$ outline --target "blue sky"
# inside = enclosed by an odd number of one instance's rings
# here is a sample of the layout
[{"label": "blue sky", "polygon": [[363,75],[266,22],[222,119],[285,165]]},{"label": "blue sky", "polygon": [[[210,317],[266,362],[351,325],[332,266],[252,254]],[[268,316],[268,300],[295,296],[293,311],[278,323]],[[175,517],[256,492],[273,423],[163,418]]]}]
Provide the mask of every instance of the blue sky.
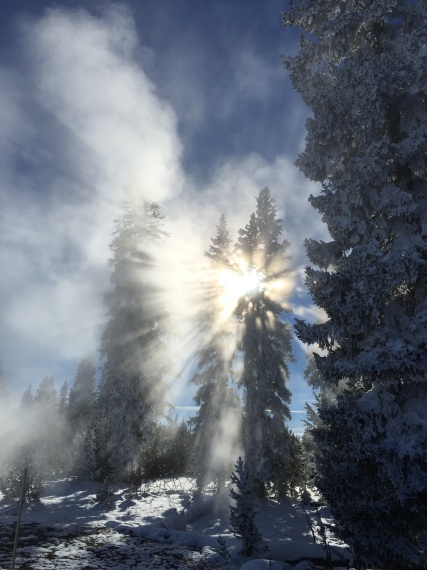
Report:
[{"label": "blue sky", "polygon": [[[311,321],[321,314],[311,304],[303,283],[303,268],[307,263],[302,242],[307,237],[327,239],[326,229],[306,198],[319,190],[292,165],[304,143],[304,125],[308,112],[282,66],[281,55],[296,53],[299,32],[281,28],[281,13],[287,4],[279,1],[238,0],[150,0],[121,2],[16,0],[3,3],[0,18],[0,264],[3,272],[0,287],[0,356],[10,390],[19,395],[31,383],[35,388],[46,375],[54,375],[58,388],[66,378],[72,383],[78,360],[90,350],[96,350],[105,319],[100,295],[108,288],[108,244],[126,191],[160,203],[173,244],[165,260],[168,303],[175,316],[183,361],[190,359],[192,319],[197,304],[189,284],[198,275],[195,270],[208,246],[220,214],[225,212],[234,238],[255,207],[255,197],[264,186],[269,186],[285,225],[284,237],[291,242],[293,293],[289,301],[297,315]],[[295,341],[295,353],[299,361],[292,365],[292,409],[299,412],[311,394],[303,379],[305,348]],[[182,364],[182,380],[175,387],[176,404],[191,407],[191,389],[185,382],[186,365]],[[295,414],[292,426],[299,427],[301,414]]]}]

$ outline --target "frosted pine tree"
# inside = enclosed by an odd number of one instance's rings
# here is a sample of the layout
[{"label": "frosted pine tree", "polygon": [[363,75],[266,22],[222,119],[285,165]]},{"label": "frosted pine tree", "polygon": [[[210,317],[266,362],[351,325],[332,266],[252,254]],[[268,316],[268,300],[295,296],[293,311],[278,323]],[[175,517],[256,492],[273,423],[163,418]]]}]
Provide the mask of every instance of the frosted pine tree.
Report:
[{"label": "frosted pine tree", "polygon": [[36,391],[33,403],[26,408],[21,406],[22,420],[26,427],[29,436],[27,441],[29,453],[25,453],[31,460],[32,469],[36,469],[38,477],[42,480],[64,471],[64,455],[65,451],[62,438],[64,434],[64,422],[59,413],[57,393],[53,376],[46,376],[40,383]]},{"label": "frosted pine tree", "polygon": [[43,412],[52,414],[52,413],[56,408],[58,403],[56,390],[55,386],[54,377],[46,376],[41,382],[37,390],[34,398],[34,402]]},{"label": "frosted pine tree", "polygon": [[331,242],[306,241],[307,254],[315,267],[307,268],[307,283],[315,303],[324,308],[329,320],[321,324],[298,323],[298,335],[306,343],[317,343],[325,352],[314,357],[326,392],[317,406],[321,425],[312,429],[318,449],[318,484],[341,527],[344,536],[359,557],[367,563],[390,570],[426,567],[427,507],[427,332],[427,135],[427,24],[427,4],[423,1],[395,0],[374,0],[343,2],[336,0],[297,1],[284,16],[285,26],[300,26],[305,32],[298,55],[284,60],[295,86],[314,115],[307,122],[306,148],[296,162],[308,178],[322,183],[321,195],[310,199],[328,227]]},{"label": "frosted pine tree", "polygon": [[94,363],[94,357],[91,355],[80,360],[77,369],[76,375],[69,395],[68,410],[68,417],[71,429],[75,433],[80,433],[85,431],[94,420],[96,399],[95,384],[96,386],[96,371]]},{"label": "frosted pine tree", "polygon": [[203,254],[211,260],[214,266],[214,270],[219,270],[229,268],[232,266],[231,253],[232,255],[231,246],[232,240],[230,239],[226,217],[222,214],[216,227],[217,233],[215,238],[211,238],[211,244],[208,250]]},{"label": "frosted pine tree", "polygon": [[113,256],[110,263],[113,268],[111,279],[112,290],[105,294],[104,301],[110,318],[102,336],[100,350],[103,362],[99,395],[100,413],[102,420],[102,438],[107,440],[107,450],[98,450],[104,457],[103,472],[116,479],[127,478],[136,467],[137,457],[142,449],[150,444],[154,425],[164,414],[168,387],[165,379],[168,368],[168,356],[164,341],[165,337],[165,319],[166,313],[161,301],[159,279],[156,273],[156,257],[159,253],[162,241],[167,234],[162,228],[163,218],[156,203],[136,203],[124,202],[121,216],[116,221],[116,228],[111,246]]},{"label": "frosted pine tree", "polygon": [[288,310],[283,301],[283,288],[280,295],[272,286],[283,284],[289,260],[286,253],[289,243],[279,239],[282,232],[282,220],[277,218],[277,210],[268,188],[264,188],[257,198],[257,209],[244,229],[239,230],[239,237],[236,247],[237,254],[244,262],[246,272],[254,272],[259,281],[254,284],[239,301],[236,313],[241,325],[241,338],[239,347],[243,356],[243,371],[238,382],[243,389],[243,440],[245,460],[253,481],[254,490],[259,497],[264,496],[266,483],[273,484],[276,493],[282,495],[289,492],[289,481],[286,474],[286,464],[291,459],[292,448],[286,423],[291,418],[289,407],[291,394],[285,383],[289,378],[288,362],[293,360],[291,341],[292,335],[289,325],[281,319],[281,313]]},{"label": "frosted pine tree", "polygon": [[61,386],[59,393],[58,400],[58,410],[60,415],[64,417],[67,413],[68,406],[69,392],[69,387],[68,382],[66,379]]},{"label": "frosted pine tree", "polygon": [[24,392],[21,398],[20,405],[20,410],[29,410],[32,406],[34,402],[34,397],[32,393],[32,388],[31,383],[28,388]]},{"label": "frosted pine tree", "polygon": [[254,500],[254,495],[252,483],[252,479],[241,457],[240,456],[235,466],[235,472],[231,476],[231,482],[235,485],[237,490],[230,488],[230,497],[235,501],[235,505],[230,505],[230,529],[236,538],[239,538],[242,542],[242,547],[238,554],[245,556],[249,556],[266,552],[268,548],[262,544],[262,536],[255,523],[256,509],[257,507]]},{"label": "frosted pine tree", "polygon": [[90,480],[94,479],[97,472],[95,454],[95,442],[96,426],[98,419],[95,385],[96,383],[96,370],[94,364],[94,357],[90,355],[80,360],[78,365],[75,378],[70,391],[67,412],[67,416],[70,432],[70,439],[72,439],[74,472],[78,478],[85,480]]},{"label": "frosted pine tree", "polygon": [[196,467],[197,485],[202,488],[214,480],[219,492],[232,468],[232,455],[237,445],[240,426],[240,401],[235,391],[230,385],[230,371],[234,353],[230,327],[230,315],[223,315],[225,320],[221,320],[221,309],[219,299],[224,292],[221,283],[221,271],[232,271],[230,240],[225,216],[222,215],[217,226],[217,234],[205,255],[210,259],[210,274],[205,297],[205,309],[200,318],[200,335],[202,346],[198,353],[198,372],[192,377],[192,382],[199,386],[194,400],[199,407],[198,413],[191,420],[194,432],[193,462]]},{"label": "frosted pine tree", "polygon": [[73,472],[78,479],[84,481],[92,481],[96,479],[99,473],[97,463],[96,452],[95,429],[89,426],[85,430],[77,432],[74,438],[73,444],[74,458],[74,467]]}]

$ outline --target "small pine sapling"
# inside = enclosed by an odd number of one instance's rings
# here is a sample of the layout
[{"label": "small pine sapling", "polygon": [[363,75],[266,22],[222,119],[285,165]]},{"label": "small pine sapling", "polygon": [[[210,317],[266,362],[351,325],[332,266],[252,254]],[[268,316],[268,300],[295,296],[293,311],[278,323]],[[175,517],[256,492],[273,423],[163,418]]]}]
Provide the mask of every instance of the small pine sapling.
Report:
[{"label": "small pine sapling", "polygon": [[245,556],[249,556],[266,552],[268,547],[262,544],[262,536],[254,522],[257,506],[254,502],[254,495],[250,480],[249,473],[242,460],[240,456],[235,466],[236,473],[231,474],[232,483],[237,486],[237,490],[231,487],[229,495],[235,502],[235,506],[230,506],[230,513],[229,518],[230,524],[230,528],[235,537],[242,540],[242,547],[238,554]]},{"label": "small pine sapling", "polygon": [[228,551],[224,538],[220,535],[219,535],[217,540],[218,544],[218,547],[216,548],[216,552],[221,556],[227,560],[231,560],[231,556],[229,552]]}]

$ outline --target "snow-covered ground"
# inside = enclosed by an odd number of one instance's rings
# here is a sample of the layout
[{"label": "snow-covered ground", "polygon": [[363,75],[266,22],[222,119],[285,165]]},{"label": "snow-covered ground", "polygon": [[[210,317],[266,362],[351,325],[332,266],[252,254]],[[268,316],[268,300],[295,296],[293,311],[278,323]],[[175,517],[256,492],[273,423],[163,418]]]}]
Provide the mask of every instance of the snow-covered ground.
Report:
[{"label": "snow-covered ground", "polygon": [[[273,570],[314,568],[310,560],[322,567],[321,560],[325,558],[326,550],[315,530],[324,524],[337,568],[341,556],[349,556],[345,547],[328,534],[328,529],[333,523],[326,508],[305,507],[291,500],[277,501],[266,499],[259,501],[256,523],[269,549],[263,560],[240,559],[237,554],[239,543],[229,530],[228,512],[229,500],[227,491],[221,496],[209,495],[195,498],[192,480],[183,478],[175,480],[160,480],[133,490],[114,488],[110,499],[100,505],[94,498],[101,487],[94,483],[80,483],[73,481],[59,481],[48,484],[40,503],[24,505],[15,570],[92,569],[198,569],[220,568],[252,570],[269,569]],[[18,504],[8,504],[3,501],[0,505],[0,569],[11,569],[13,542],[18,510]],[[231,558],[225,559],[216,552],[218,535],[224,538]],[[316,536],[316,544],[307,519],[311,520]]]}]

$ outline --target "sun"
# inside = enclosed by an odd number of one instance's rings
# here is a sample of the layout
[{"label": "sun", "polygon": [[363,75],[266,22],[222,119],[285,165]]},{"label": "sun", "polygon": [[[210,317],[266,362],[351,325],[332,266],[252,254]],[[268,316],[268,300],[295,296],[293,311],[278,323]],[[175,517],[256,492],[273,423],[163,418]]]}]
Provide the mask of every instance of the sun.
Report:
[{"label": "sun", "polygon": [[240,299],[250,296],[264,289],[263,282],[263,275],[253,267],[249,269],[243,269],[239,271],[234,271],[227,269],[219,272],[218,277],[219,284],[222,290],[221,301],[222,305],[229,308],[230,310],[234,310]]},{"label": "sun", "polygon": [[256,269],[252,268],[252,269],[244,271],[238,278],[237,287],[241,295],[239,296],[244,296],[251,293],[255,292],[261,288],[262,284],[262,277],[260,273]]}]

